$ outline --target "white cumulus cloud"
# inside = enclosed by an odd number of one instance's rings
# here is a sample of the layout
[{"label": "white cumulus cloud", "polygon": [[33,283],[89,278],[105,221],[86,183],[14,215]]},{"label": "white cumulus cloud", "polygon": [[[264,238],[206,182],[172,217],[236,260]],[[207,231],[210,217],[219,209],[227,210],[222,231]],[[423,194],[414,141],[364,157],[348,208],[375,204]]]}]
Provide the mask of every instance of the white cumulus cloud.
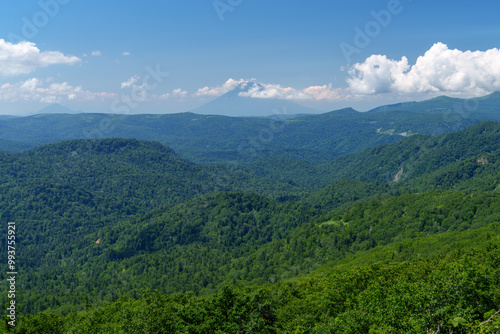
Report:
[{"label": "white cumulus cloud", "polygon": [[216,97],[224,94],[240,86],[243,90],[237,95],[244,97],[266,99],[278,99],[301,100],[326,100],[331,101],[338,100],[348,97],[347,90],[340,88],[332,88],[331,85],[315,86],[311,86],[304,89],[300,89],[289,87],[284,87],[278,84],[273,84],[257,83],[255,79],[246,80],[242,79],[237,80],[230,78],[222,86],[209,87],[207,86],[199,89],[193,96],[212,96]]},{"label": "white cumulus cloud", "polygon": [[45,82],[37,78],[32,78],[25,81],[13,84],[7,83],[0,86],[0,101],[6,101],[10,102],[25,101],[49,103],[54,103],[69,100],[87,101],[101,98],[113,98],[117,96],[113,93],[99,92],[93,92],[85,90],[80,86],[72,86],[66,82],[58,83],[53,83],[49,85]]},{"label": "white cumulus cloud", "polygon": [[175,89],[172,91],[172,95],[178,97],[185,97],[187,95],[187,91],[183,91],[182,89],[178,88],[179,89]]},{"label": "white cumulus cloud", "polygon": [[81,61],[81,59],[75,56],[67,56],[58,51],[45,51],[41,52],[34,43],[24,41],[17,44],[13,44],[2,39],[0,39],[0,75],[13,76],[23,74],[27,74],[32,72],[39,68],[47,67],[56,64],[73,64]]},{"label": "white cumulus cloud", "polygon": [[93,56],[101,56],[102,55],[101,51],[94,51],[90,54]]},{"label": "white cumulus cloud", "polygon": [[133,76],[126,81],[121,83],[121,89],[133,86],[136,82],[140,80],[140,77],[136,75],[134,76]]},{"label": "white cumulus cloud", "polygon": [[485,51],[463,51],[455,49],[449,49],[444,43],[435,43],[424,55],[419,57],[414,65],[410,65],[407,58],[403,57],[399,60],[390,59],[384,55],[373,55],[367,58],[364,62],[353,65],[349,70],[350,77],[347,82],[352,92],[356,94],[401,93],[434,93],[465,94],[473,96],[484,95],[500,89],[500,50],[495,48]]},{"label": "white cumulus cloud", "polygon": [[236,80],[229,78],[222,86],[210,87],[206,86],[202,88],[198,89],[198,91],[193,95],[198,96],[219,96],[224,94],[234,89],[239,85],[244,83],[248,83],[249,81],[244,79]]},{"label": "white cumulus cloud", "polygon": [[252,87],[245,92],[239,93],[239,96],[245,97],[258,98],[286,99],[287,100],[314,100],[319,101],[323,100],[328,101],[333,101],[343,99],[348,97],[347,90],[340,88],[332,88],[331,85],[316,86],[312,86],[302,89],[298,89],[290,87],[283,87],[277,84],[260,84],[254,83]]},{"label": "white cumulus cloud", "polygon": [[267,99],[265,98],[279,99],[294,99],[299,100],[304,99],[308,99],[312,98],[312,96],[301,91],[290,87],[282,87],[281,85],[273,84],[255,84],[246,92],[242,92],[237,95],[244,97],[258,98]]},{"label": "white cumulus cloud", "polygon": [[173,89],[171,93],[167,93],[163,94],[158,97],[161,100],[167,100],[171,98],[171,97],[182,98],[186,97],[188,93],[187,91],[183,90],[180,88],[176,89]]}]

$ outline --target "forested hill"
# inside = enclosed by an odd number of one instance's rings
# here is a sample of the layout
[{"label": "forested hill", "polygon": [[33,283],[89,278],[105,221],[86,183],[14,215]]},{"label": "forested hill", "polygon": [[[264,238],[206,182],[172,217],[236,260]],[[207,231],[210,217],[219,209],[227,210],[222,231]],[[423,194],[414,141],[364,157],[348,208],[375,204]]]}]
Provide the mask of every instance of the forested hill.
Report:
[{"label": "forested hill", "polygon": [[[12,154],[0,153],[0,216],[3,221],[21,221],[31,236],[44,242],[53,238],[70,238],[78,234],[91,232],[113,221],[127,217],[144,214],[158,208],[171,206],[202,194],[217,191],[252,191],[276,198],[301,193],[298,189],[289,184],[258,177],[243,169],[235,167],[205,166],[196,165],[181,158],[169,148],[159,143],[139,141],[134,139],[106,139],[102,140],[78,140],[45,146],[28,152]],[[58,236],[50,232],[61,231],[62,235]]]},{"label": "forested hill", "polygon": [[485,163],[477,162],[475,163],[485,168],[491,168],[495,162],[494,156],[498,156],[500,152],[500,123],[490,122],[482,122],[457,132],[433,136],[416,135],[405,138],[399,142],[365,149],[339,158],[323,164],[312,164],[305,161],[296,161],[280,158],[271,158],[255,162],[251,167],[258,175],[281,180],[290,180],[300,185],[314,189],[325,186],[333,180],[344,178],[355,179],[368,182],[395,183],[420,177],[434,172],[447,165],[463,163],[469,159],[481,159]]},{"label": "forested hill", "polygon": [[[203,166],[194,164],[178,156],[172,149],[157,142],[149,142],[132,139],[122,139],[116,138],[99,140],[77,140],[49,145],[26,152],[14,154],[2,152],[1,176],[3,184],[30,185],[35,182],[74,186],[131,206],[130,210],[136,212],[141,207],[143,212],[158,206],[170,205],[204,193],[220,190],[256,190],[272,197],[293,188],[289,185],[274,181],[268,181],[254,176],[246,170],[235,167]],[[145,202],[154,203],[146,206]]]},{"label": "forested hill", "polygon": [[[17,225],[17,239],[19,262],[27,274],[28,268],[46,268],[50,272],[61,265],[60,259],[71,258],[75,251],[88,245],[88,237],[96,233],[97,237],[92,243],[99,238],[98,231],[123,220],[132,219],[162,208],[170,207],[206,193],[221,191],[251,191],[275,198],[297,195],[302,192],[291,185],[258,177],[243,169],[217,166],[199,166],[181,158],[169,148],[159,143],[140,141],[133,139],[105,139],[101,140],[78,140],[45,146],[23,153],[0,153],[0,217],[3,222],[15,221]],[[2,245],[6,246],[6,239],[0,239]],[[36,290],[36,285],[30,285]]]}]

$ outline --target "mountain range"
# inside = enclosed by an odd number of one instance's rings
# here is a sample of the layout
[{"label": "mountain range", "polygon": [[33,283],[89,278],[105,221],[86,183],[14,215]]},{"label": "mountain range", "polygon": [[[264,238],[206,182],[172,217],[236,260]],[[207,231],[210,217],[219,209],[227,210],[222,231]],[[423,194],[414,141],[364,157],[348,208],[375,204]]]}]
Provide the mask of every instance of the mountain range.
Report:
[{"label": "mountain range", "polygon": [[481,117],[490,117],[497,121],[500,116],[498,106],[500,103],[500,92],[494,92],[488,95],[480,97],[467,99],[453,98],[445,96],[441,96],[420,102],[413,102],[401,103],[383,106],[372,109],[370,112],[378,112],[404,110],[419,113],[434,113],[438,112],[450,114],[456,117],[458,116],[465,117],[473,115],[478,115]]},{"label": "mountain range", "polygon": [[[381,108],[363,114],[349,108],[322,114],[291,117],[233,117],[187,113],[168,115],[47,114],[0,119],[0,138],[8,150],[0,151],[0,220],[16,224],[16,310],[19,322],[13,330],[0,321],[0,331],[19,333],[225,333],[303,333],[428,332],[498,332],[500,259],[500,124],[495,122],[498,93],[476,100],[442,98]],[[7,261],[0,273],[0,288],[7,292]],[[9,239],[0,237],[0,248],[7,250]],[[8,294],[2,294],[0,303],[8,304]],[[473,111],[464,115],[456,105]]]},{"label": "mountain range", "polygon": [[[74,139],[95,139],[119,137],[158,141],[171,147],[182,156],[195,162],[212,163],[236,163],[243,165],[264,159],[281,157],[312,162],[326,162],[338,157],[364,148],[397,141],[415,134],[440,134],[459,130],[476,123],[487,120],[499,121],[499,92],[480,98],[464,100],[441,97],[427,101],[380,107],[368,112],[359,112],[349,108],[316,115],[298,115],[294,117],[233,117],[188,113],[157,115],[72,114],[40,114],[31,116],[0,119],[0,150],[19,151],[45,144]],[[237,89],[228,93],[218,101],[228,98],[254,103],[269,102],[264,99],[253,99],[240,97]]]}]

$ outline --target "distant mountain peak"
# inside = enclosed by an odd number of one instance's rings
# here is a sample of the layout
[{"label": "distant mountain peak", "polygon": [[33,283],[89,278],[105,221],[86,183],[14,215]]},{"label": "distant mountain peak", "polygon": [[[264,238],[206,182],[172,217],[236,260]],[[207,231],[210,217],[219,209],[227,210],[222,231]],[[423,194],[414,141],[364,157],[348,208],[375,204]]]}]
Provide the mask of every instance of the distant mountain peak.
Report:
[{"label": "distant mountain peak", "polygon": [[245,92],[247,91],[251,88],[258,87],[261,89],[265,88],[264,87],[263,85],[254,80],[248,80],[250,81],[243,82],[238,85],[235,89],[236,90],[242,90],[240,91]]},{"label": "distant mountain peak", "polygon": [[243,97],[239,94],[244,93],[248,93],[251,89],[255,90],[257,87],[259,91],[264,89],[263,85],[258,83],[255,81],[246,81],[239,84],[233,89],[227,92],[218,98],[225,97],[225,98],[232,97]]},{"label": "distant mountain peak", "polygon": [[230,116],[240,117],[244,116],[249,117],[255,116],[260,117],[264,117],[279,114],[293,115],[298,114],[317,114],[321,111],[306,107],[286,99],[270,98],[257,98],[249,96],[267,89],[261,84],[252,79],[241,83],[233,89],[210,102],[202,106],[190,111],[197,114],[206,114]]},{"label": "distant mountain peak", "polygon": [[73,110],[68,107],[61,105],[57,103],[53,103],[43,108],[36,113],[37,114],[75,114],[80,112],[78,112]]}]

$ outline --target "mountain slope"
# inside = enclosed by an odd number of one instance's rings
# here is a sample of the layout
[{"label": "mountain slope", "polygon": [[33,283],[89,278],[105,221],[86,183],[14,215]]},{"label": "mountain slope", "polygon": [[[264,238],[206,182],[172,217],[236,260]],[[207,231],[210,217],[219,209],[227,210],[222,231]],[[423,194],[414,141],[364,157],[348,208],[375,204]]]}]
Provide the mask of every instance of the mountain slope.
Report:
[{"label": "mountain slope", "polygon": [[[226,284],[238,281],[256,284],[279,281],[309,272],[327,263],[340,260],[351,254],[371,249],[375,247],[428,235],[479,228],[498,221],[499,193],[469,193],[433,191],[419,194],[409,194],[361,202],[333,214],[319,217],[306,208],[283,206],[263,198],[241,194],[222,193],[200,198],[164,211],[155,213],[133,221],[123,222],[83,238],[86,243],[66,256],[55,260],[53,268],[24,268],[25,275],[35,282],[40,275],[46,279],[37,284],[37,288],[69,304],[80,305],[86,293],[98,304],[107,301],[114,301],[119,295],[138,296],[142,288],[153,288],[169,293],[191,291],[202,294],[213,293]],[[32,301],[23,307],[23,312],[58,306],[48,301],[41,302],[38,293],[22,285],[22,291],[31,292],[22,299]]]},{"label": "mountain slope", "polygon": [[[31,151],[14,154],[0,152],[0,216],[3,221],[16,221],[19,235],[17,242],[20,249],[19,256],[26,266],[47,267],[53,270],[54,258],[65,258],[75,250],[84,246],[89,235],[120,221],[140,216],[157,209],[171,206],[210,192],[226,190],[235,190],[262,193],[275,198],[300,194],[301,190],[290,185],[257,177],[243,169],[218,166],[198,166],[181,158],[171,149],[158,143],[140,141],[133,139],[107,139],[94,141],[78,140],[46,146]],[[1,244],[5,246],[6,239],[1,239]]]},{"label": "mountain slope", "polygon": [[[317,189],[343,178],[360,180],[366,182],[393,183],[416,178],[435,171],[445,166],[463,162],[468,159],[481,159],[482,155],[489,156],[489,161],[494,162],[494,156],[500,155],[500,124],[492,122],[483,122],[460,131],[436,136],[414,135],[397,142],[364,149],[354,153],[344,155],[327,163],[315,164],[307,161],[282,158],[268,158],[254,162],[249,168],[261,176],[299,185],[308,189]],[[473,162],[478,166],[483,164],[479,162]]]},{"label": "mountain slope", "polygon": [[327,170],[335,177],[351,178],[358,179],[368,182],[395,182],[420,176],[434,171],[449,164],[483,154],[500,154],[500,124],[492,122],[483,122],[458,132],[436,136],[413,136],[396,143],[367,149],[351,155],[339,158],[326,166]]},{"label": "mountain slope", "polygon": [[44,314],[22,317],[16,329],[20,333],[52,333],[56,331],[63,333],[132,333],[149,330],[161,333],[189,332],[198,333],[232,332],[281,333],[303,332],[312,333],[365,333],[370,332],[407,333],[447,331],[457,333],[497,333],[500,328],[498,306],[498,273],[500,224],[496,223],[473,231],[447,233],[407,240],[350,256],[334,266],[325,266],[311,274],[291,280],[259,286],[226,285],[219,292],[209,296],[179,295],[165,295],[147,290],[140,299],[124,299],[99,307],[95,307],[65,316],[58,314]]}]

